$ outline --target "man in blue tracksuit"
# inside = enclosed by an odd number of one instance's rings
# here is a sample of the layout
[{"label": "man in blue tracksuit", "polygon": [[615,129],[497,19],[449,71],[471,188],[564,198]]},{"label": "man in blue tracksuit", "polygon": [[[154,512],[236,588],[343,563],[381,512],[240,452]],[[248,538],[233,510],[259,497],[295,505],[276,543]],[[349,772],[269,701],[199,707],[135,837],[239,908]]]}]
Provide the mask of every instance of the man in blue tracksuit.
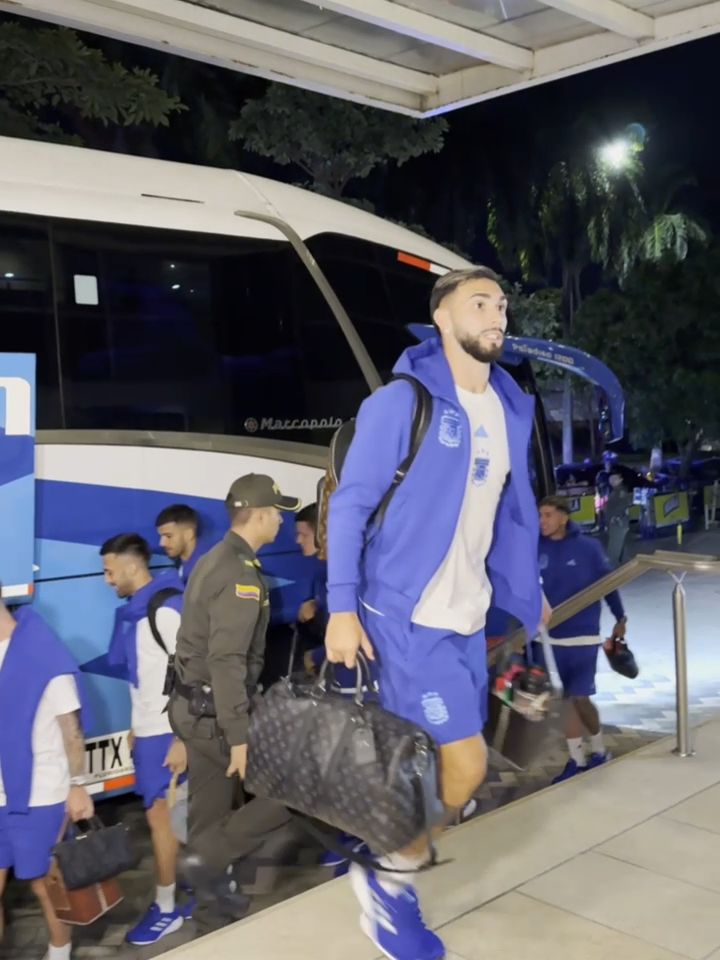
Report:
[{"label": "man in blue tracksuit", "polygon": [[[553,782],[559,782],[605,762],[610,757],[605,748],[598,711],[590,698],[596,692],[595,685],[598,652],[601,644],[600,627],[601,605],[598,601],[551,630],[552,646],[566,701],[565,730],[570,757],[563,771]],[[613,568],[607,559],[599,542],[586,535],[569,519],[570,513],[567,503],[562,497],[546,497],[540,504],[540,524],[539,563],[545,596],[551,606],[555,607],[608,574]],[[626,619],[619,592],[615,591],[607,595],[605,599],[616,620],[611,640],[624,638]],[[590,735],[590,756],[586,757],[583,741],[583,730]]]},{"label": "man in blue tracksuit", "polygon": [[[495,362],[502,352],[508,302],[493,271],[481,267],[449,272],[438,280],[431,295],[430,314],[440,335],[405,351],[394,370],[418,378],[433,396],[433,418],[418,454],[387,509],[382,523],[365,546],[367,525],[409,449],[414,396],[410,383],[395,381],[371,394],[359,410],[354,438],[344,462],[340,484],[330,498],[328,522],[328,622],[325,642],[329,660],[352,667],[360,648],[377,662],[380,694],[386,708],[423,726],[440,745],[443,797],[450,818],[457,816],[485,777],[487,754],[482,735],[487,709],[485,621],[490,601],[519,619],[533,636],[545,618],[537,561],[538,517],[528,473],[528,450],[535,404]],[[408,874],[427,858],[427,842],[421,837],[414,845],[383,859],[388,872],[365,871],[354,865],[350,875],[361,906],[361,928],[390,960],[440,960],[446,953],[440,938],[425,926]]]},{"label": "man in blue tracksuit", "polygon": [[199,537],[199,527],[200,519],[196,511],[186,504],[174,504],[162,509],[155,520],[160,546],[168,557],[176,562],[178,574],[184,585],[187,585],[191,573],[197,562],[215,543],[211,540]]}]

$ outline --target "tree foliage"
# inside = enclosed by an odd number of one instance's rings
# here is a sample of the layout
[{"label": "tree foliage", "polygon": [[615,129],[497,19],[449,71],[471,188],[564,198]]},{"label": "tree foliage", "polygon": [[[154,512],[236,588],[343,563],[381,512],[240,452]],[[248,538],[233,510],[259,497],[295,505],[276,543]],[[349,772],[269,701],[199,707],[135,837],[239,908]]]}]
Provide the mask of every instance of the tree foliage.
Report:
[{"label": "tree foliage", "polygon": [[14,22],[0,23],[0,134],[31,139],[46,139],[79,143],[80,139],[62,119],[73,110],[82,118],[109,124],[129,126],[144,123],[167,125],[171,114],[183,109],[178,98],[169,96],[159,86],[158,79],[150,70],[126,67],[120,63],[108,61],[101,51],[85,44],[73,30],[45,27],[39,29]]},{"label": "tree foliage", "polygon": [[[506,285],[509,307],[513,325],[518,335],[546,340],[558,340],[561,334],[560,309],[561,292],[553,288],[546,288],[530,294],[524,293],[520,284],[516,283],[512,285]],[[539,386],[546,391],[557,387],[559,374],[557,370],[541,362],[531,361],[535,376]]]},{"label": "tree foliage", "polygon": [[703,436],[714,438],[720,435],[720,246],[709,249],[696,251],[682,262],[656,264],[643,262],[631,273],[622,291],[602,289],[586,300],[577,313],[574,335],[579,346],[604,360],[619,378],[626,393],[626,416],[632,442],[637,446],[648,447],[663,442],[674,442],[687,458]]},{"label": "tree foliage", "polygon": [[310,179],[304,185],[328,196],[340,198],[350,180],[366,178],[376,167],[391,162],[401,165],[410,159],[429,152],[440,152],[448,123],[442,118],[421,120],[405,117],[287,85],[270,84],[262,97],[247,101],[239,116],[230,126],[230,139],[241,140],[247,150],[272,159],[279,164],[296,166]]}]

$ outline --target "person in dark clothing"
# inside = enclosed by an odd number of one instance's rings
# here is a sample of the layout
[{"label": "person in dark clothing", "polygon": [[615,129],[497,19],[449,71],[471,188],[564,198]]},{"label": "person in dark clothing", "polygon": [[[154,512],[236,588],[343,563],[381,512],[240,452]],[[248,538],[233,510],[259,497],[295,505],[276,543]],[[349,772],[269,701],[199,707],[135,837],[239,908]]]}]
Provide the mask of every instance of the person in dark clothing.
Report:
[{"label": "person in dark clothing", "polygon": [[[605,748],[598,711],[590,698],[596,693],[595,682],[598,652],[602,643],[600,633],[601,604],[599,600],[550,630],[551,643],[566,702],[565,717],[565,731],[570,757],[563,771],[553,782],[559,782],[605,762],[611,757]],[[553,609],[613,570],[598,541],[583,534],[570,519],[570,509],[565,499],[552,495],[542,500],[540,506],[540,533],[538,557],[544,594]],[[605,600],[616,619],[611,640],[624,638],[626,619],[619,592],[615,591],[606,596]],[[590,756],[586,757],[583,741],[583,730],[590,736]],[[542,663],[542,644],[534,643],[537,660]]]},{"label": "person in dark clothing", "polygon": [[629,509],[632,504],[632,495],[625,485],[622,474],[614,469],[609,476],[609,493],[603,510],[607,529],[607,542],[606,549],[608,558],[613,566],[622,564],[630,529]]},{"label": "person in dark clothing", "polygon": [[[269,611],[269,588],[256,555],[258,550],[276,539],[284,511],[297,511],[300,501],[283,495],[269,476],[250,474],[235,480],[225,501],[230,517],[230,529],[222,541],[201,557],[189,580],[183,605],[175,658],[175,683],[168,714],[175,734],[186,744],[189,782],[188,843],[180,870],[198,893],[198,905],[193,917],[199,925],[213,926],[211,902],[215,898],[232,908],[234,894],[254,868],[252,860],[263,846],[282,841],[282,833],[291,816],[279,803],[255,798],[233,811],[237,782],[244,780],[247,755],[247,736],[251,706],[258,694],[258,682],[263,666]],[[236,913],[248,905],[237,898]]]}]

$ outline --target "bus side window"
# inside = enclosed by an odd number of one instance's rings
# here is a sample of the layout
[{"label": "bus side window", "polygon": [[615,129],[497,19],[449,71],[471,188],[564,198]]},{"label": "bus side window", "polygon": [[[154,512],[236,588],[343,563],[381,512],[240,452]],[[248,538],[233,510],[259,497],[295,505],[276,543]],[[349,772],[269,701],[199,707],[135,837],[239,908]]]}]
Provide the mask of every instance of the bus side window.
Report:
[{"label": "bus side window", "polygon": [[8,353],[32,353],[36,355],[36,425],[38,429],[55,429],[63,427],[58,364],[58,349],[53,309],[50,252],[47,228],[43,220],[3,214],[0,219],[0,351]]},{"label": "bus side window", "polygon": [[56,222],[53,229],[61,362],[68,427],[186,431],[256,436],[282,440],[327,443],[337,422],[354,415],[367,389],[354,358],[328,306],[306,270],[287,243],[248,237],[229,237],[95,223]]},{"label": "bus side window", "polygon": [[394,364],[405,349],[417,343],[416,339],[405,327],[410,323],[427,323],[430,294],[437,276],[424,270],[398,262],[397,252],[383,245],[336,234],[324,234],[309,240],[309,246],[349,315],[384,382],[390,378]]}]

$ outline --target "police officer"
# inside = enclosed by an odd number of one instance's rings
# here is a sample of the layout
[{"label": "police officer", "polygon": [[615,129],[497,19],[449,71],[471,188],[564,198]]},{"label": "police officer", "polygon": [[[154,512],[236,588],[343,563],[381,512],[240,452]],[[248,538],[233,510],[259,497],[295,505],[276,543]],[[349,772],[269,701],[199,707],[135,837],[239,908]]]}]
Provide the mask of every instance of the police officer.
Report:
[{"label": "police officer", "polygon": [[222,878],[232,877],[230,865],[254,852],[288,823],[290,817],[284,807],[271,801],[255,799],[232,811],[238,783],[244,776],[246,767],[248,718],[263,663],[269,609],[268,588],[255,553],[276,539],[284,511],[298,511],[300,500],[282,495],[274,481],[266,475],[249,474],[233,482],[226,500],[231,526],[224,539],[200,558],[188,581],[175,654],[175,685],[169,709],[173,729],[186,746],[189,781],[188,848],[183,870],[200,894],[195,916],[200,925],[211,924],[207,904],[202,904],[202,891],[212,891],[220,897],[235,886]]}]

